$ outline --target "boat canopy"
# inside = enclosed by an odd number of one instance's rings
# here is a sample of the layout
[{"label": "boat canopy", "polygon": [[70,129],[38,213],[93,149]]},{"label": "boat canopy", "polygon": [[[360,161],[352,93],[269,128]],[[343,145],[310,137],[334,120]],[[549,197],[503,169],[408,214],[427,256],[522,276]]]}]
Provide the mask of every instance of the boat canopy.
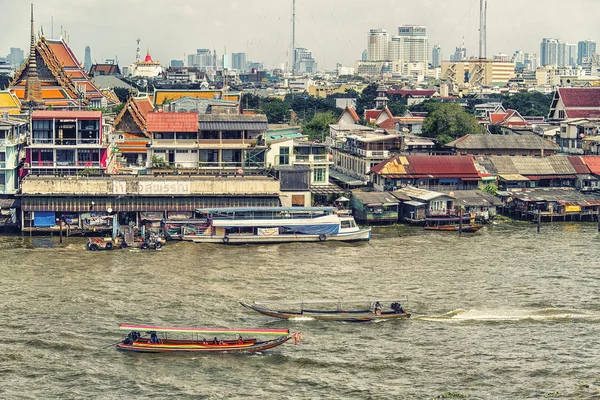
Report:
[{"label": "boat canopy", "polygon": [[197,328],[175,327],[166,327],[147,325],[142,325],[120,324],[119,328],[120,330],[153,332],[180,332],[193,333],[216,334],[231,334],[235,335],[240,334],[274,335],[280,336],[289,335],[289,329],[239,329],[217,328]]},{"label": "boat canopy", "polygon": [[287,304],[291,305],[306,304],[355,304],[374,303],[378,302],[382,303],[407,301],[409,296],[397,296],[399,297],[390,298],[384,297],[380,298],[364,299],[343,299],[337,300],[333,299],[327,300],[314,299],[300,300],[258,300],[253,302],[254,304],[259,305],[283,305]]},{"label": "boat canopy", "polygon": [[338,209],[334,207],[229,207],[231,208],[226,207],[224,208],[210,208],[196,209],[197,213],[209,214],[220,213],[233,213],[256,212],[286,212],[290,213],[313,212],[331,212]]}]

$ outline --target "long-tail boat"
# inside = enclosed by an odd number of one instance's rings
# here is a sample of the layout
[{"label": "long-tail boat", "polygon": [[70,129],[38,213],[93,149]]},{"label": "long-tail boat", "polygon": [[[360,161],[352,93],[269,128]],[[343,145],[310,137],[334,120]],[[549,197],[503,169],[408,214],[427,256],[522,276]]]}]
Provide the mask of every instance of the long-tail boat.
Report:
[{"label": "long-tail boat", "polygon": [[251,304],[241,301],[240,304],[245,307],[267,316],[282,319],[309,319],[329,321],[364,322],[393,319],[410,318],[411,314],[403,308],[399,301],[392,300],[387,307],[382,303],[384,300],[379,301],[365,300],[336,301],[326,300],[306,300],[297,302],[255,302]]},{"label": "long-tail boat", "polygon": [[[239,329],[167,327],[143,325],[120,324],[119,330],[130,332],[120,343],[116,344],[116,349],[120,351],[151,353],[180,352],[214,352],[218,353],[247,352],[259,352],[273,348],[292,340],[297,344],[301,339],[301,332],[290,333],[288,329]],[[260,341],[252,336],[257,335],[278,336],[273,339]],[[205,338],[215,335],[238,336],[234,339],[214,338]],[[179,334],[181,338],[168,338],[169,334]]]}]

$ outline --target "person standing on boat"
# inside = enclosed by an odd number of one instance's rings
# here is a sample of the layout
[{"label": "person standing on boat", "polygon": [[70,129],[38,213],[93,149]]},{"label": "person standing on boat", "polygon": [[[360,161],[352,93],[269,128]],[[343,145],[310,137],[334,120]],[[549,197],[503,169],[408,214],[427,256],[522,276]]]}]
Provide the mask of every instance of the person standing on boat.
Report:
[{"label": "person standing on boat", "polygon": [[375,311],[374,309],[375,314],[380,315],[381,315],[382,307],[380,302],[378,300],[375,304]]}]

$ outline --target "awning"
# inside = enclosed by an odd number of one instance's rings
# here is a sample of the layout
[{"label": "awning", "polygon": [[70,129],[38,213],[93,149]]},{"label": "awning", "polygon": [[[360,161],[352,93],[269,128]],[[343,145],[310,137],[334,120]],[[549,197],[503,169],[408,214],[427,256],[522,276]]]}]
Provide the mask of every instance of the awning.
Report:
[{"label": "awning", "polygon": [[356,178],[350,176],[334,170],[330,169],[329,172],[330,178],[339,181],[344,184],[351,186],[364,186],[365,182]]},{"label": "awning", "polygon": [[7,209],[20,207],[20,201],[19,199],[9,198],[0,198],[0,209]]},{"label": "awning", "polygon": [[423,203],[415,201],[406,201],[408,202],[404,202],[404,204],[412,206],[417,207],[425,206],[426,204],[427,203]]},{"label": "awning", "polygon": [[326,185],[311,185],[309,191],[313,194],[336,194],[343,193],[346,191],[345,190],[334,184],[328,184]]},{"label": "awning", "polygon": [[483,179],[479,177],[469,177],[467,178],[460,178],[460,180],[465,181],[478,181]]},{"label": "awning", "polygon": [[553,179],[551,180],[558,179],[576,179],[576,175],[539,175],[535,176],[524,176],[530,180],[535,181]]},{"label": "awning", "polygon": [[518,174],[501,174],[497,176],[504,181],[528,181],[530,180],[526,177],[522,175]]}]

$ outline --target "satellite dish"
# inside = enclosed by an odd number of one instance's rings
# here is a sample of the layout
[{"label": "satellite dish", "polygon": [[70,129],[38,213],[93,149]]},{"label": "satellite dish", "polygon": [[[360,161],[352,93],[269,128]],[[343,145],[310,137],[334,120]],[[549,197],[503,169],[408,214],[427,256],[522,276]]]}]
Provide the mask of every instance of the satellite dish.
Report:
[{"label": "satellite dish", "polygon": [[112,213],[113,209],[112,211],[112,208],[108,207],[110,208],[107,208],[107,211],[109,214]]}]

